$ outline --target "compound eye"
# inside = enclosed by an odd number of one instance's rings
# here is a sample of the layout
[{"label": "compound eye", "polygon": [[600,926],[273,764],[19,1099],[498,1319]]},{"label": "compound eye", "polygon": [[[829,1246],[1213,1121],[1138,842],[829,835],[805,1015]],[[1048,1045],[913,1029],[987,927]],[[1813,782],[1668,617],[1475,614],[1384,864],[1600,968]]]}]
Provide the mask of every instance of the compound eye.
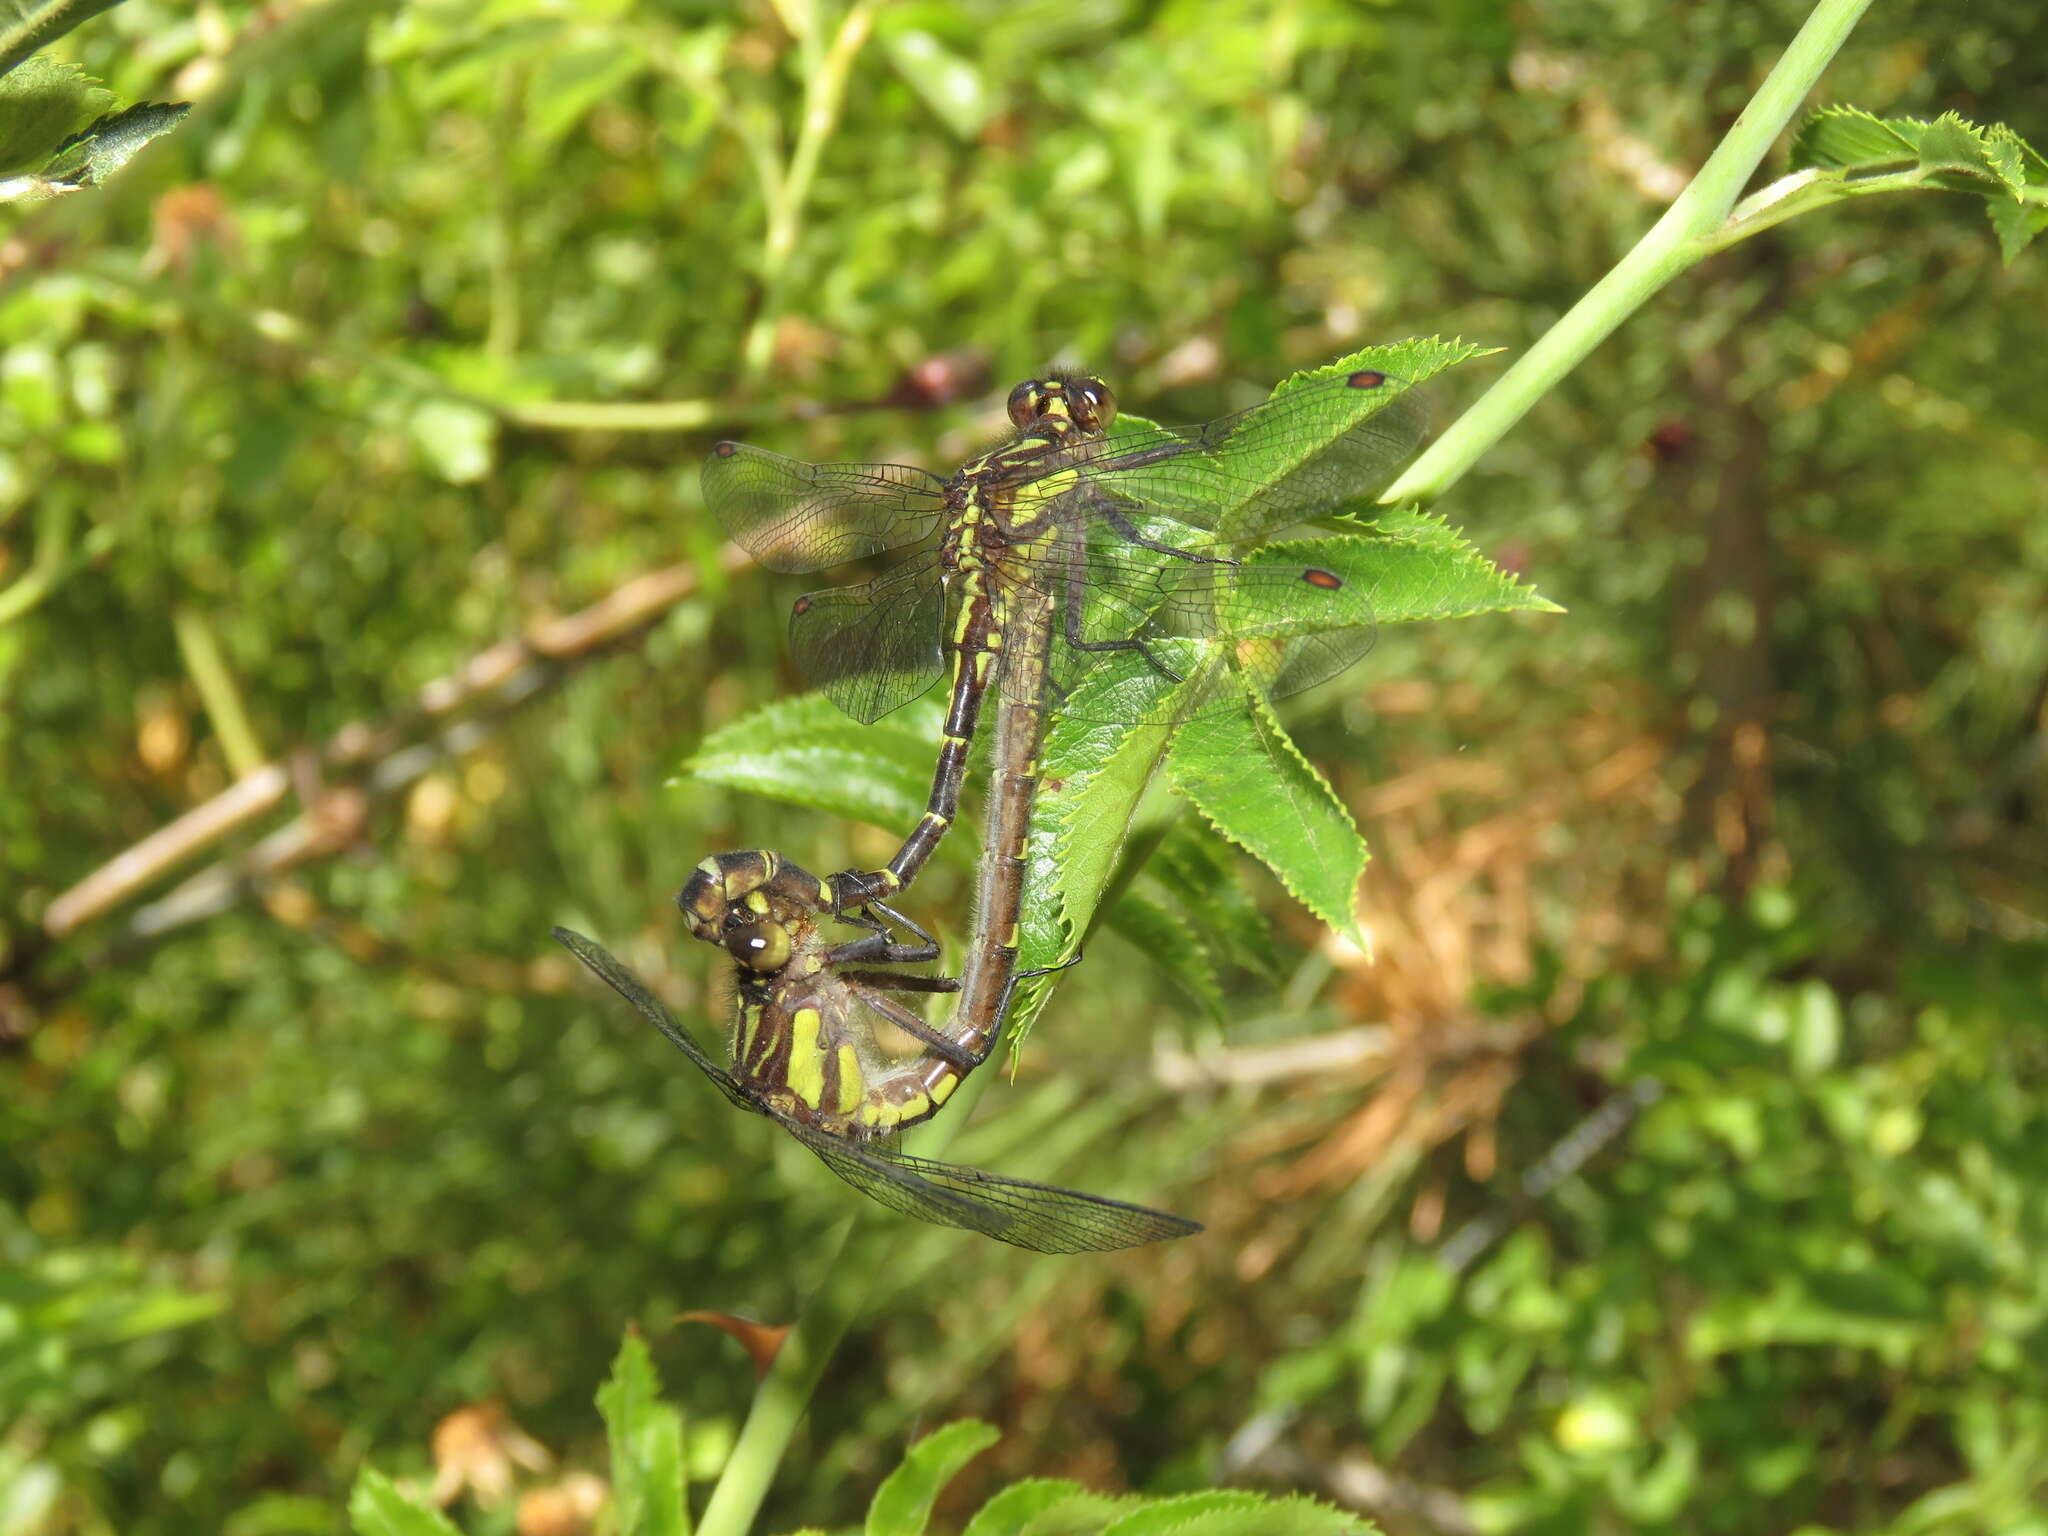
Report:
[{"label": "compound eye", "polygon": [[730,955],[743,966],[758,972],[774,972],[786,965],[791,957],[792,943],[787,929],[777,922],[763,921],[742,926],[727,933],[723,942]]},{"label": "compound eye", "polygon": [[1116,404],[1112,392],[1100,380],[1086,380],[1079,388],[1078,393],[1086,420],[1085,424],[1094,430],[1105,430],[1112,424],[1116,415]]},{"label": "compound eye", "polygon": [[1007,405],[1008,414],[1013,424],[1020,427],[1027,426],[1039,416],[1042,396],[1038,381],[1028,381],[1017,386],[1010,394]]}]

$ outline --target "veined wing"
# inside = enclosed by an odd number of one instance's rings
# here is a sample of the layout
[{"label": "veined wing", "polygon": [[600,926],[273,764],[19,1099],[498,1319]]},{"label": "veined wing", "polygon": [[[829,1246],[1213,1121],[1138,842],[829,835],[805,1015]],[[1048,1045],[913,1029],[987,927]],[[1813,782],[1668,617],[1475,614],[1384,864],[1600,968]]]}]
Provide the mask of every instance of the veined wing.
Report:
[{"label": "veined wing", "polygon": [[737,1106],[753,1113],[767,1114],[766,1110],[743,1090],[735,1079],[695,1042],[665,1006],[647,988],[643,982],[600,945],[585,936],[559,926],[552,929],[553,936],[651,1023]]},{"label": "veined wing", "polygon": [[1053,677],[1065,713],[1077,719],[1168,724],[1235,705],[1248,690],[1276,700],[1299,693],[1345,670],[1370,650],[1377,636],[1369,593],[1336,571],[1306,563],[1283,545],[1249,552],[1239,561],[1189,561],[1160,556],[1097,525],[1083,546],[1072,529],[1062,540],[1034,551],[1028,579],[1055,598]]},{"label": "veined wing", "polygon": [[942,639],[946,595],[937,571],[938,552],[930,549],[867,583],[804,594],[791,605],[791,648],[801,672],[852,718],[867,725],[927,692],[944,671]]},{"label": "veined wing", "polygon": [[964,1229],[1038,1252],[1067,1253],[1113,1250],[1183,1236],[1202,1230],[1200,1224],[1171,1214],[1058,1187],[1007,1178],[978,1169],[920,1158],[881,1143],[853,1144],[786,1121],[782,1124],[841,1179],[895,1211],[930,1223]]},{"label": "veined wing", "polygon": [[1078,444],[1049,465],[1049,470],[1072,468],[1138,515],[1151,514],[1234,541],[1256,538],[1340,509],[1379,491],[1416,450],[1427,430],[1427,411],[1408,382],[1371,370],[1358,370],[1302,385],[1247,410],[1197,426],[1155,429]]},{"label": "veined wing", "polygon": [[716,444],[704,463],[701,479],[706,502],[730,537],[767,569],[780,572],[804,572],[827,568],[908,544],[928,536],[938,525],[943,512],[944,482],[920,468],[888,463],[808,463],[728,440]]}]

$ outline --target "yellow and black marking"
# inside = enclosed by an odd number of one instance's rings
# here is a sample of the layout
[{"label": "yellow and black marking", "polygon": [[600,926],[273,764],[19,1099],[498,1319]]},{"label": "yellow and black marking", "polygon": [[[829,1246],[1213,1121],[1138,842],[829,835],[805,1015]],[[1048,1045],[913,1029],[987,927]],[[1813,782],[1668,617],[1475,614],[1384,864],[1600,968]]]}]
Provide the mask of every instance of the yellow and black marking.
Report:
[{"label": "yellow and black marking", "polygon": [[1043,473],[1047,459],[1083,441],[1101,437],[1115,418],[1114,396],[1096,379],[1056,376],[1020,384],[1010,395],[1008,411],[1020,434],[1011,444],[967,463],[947,486],[947,529],[939,557],[957,582],[957,609],[944,646],[950,657],[949,705],[926,811],[883,870],[846,872],[834,877],[835,904],[840,911],[901,892],[916,878],[954,822],[983,699],[1001,675],[1013,596],[991,566],[1058,532],[1049,510],[1077,479],[1073,471]]}]

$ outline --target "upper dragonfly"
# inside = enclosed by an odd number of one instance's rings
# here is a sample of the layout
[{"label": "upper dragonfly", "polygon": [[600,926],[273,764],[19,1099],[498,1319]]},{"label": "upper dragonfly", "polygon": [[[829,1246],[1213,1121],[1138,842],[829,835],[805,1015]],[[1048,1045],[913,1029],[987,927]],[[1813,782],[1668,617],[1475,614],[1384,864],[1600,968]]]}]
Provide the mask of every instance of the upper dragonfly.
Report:
[{"label": "upper dragonfly", "polygon": [[1297,692],[1340,672],[1370,649],[1374,636],[1367,601],[1330,570],[1242,562],[1245,546],[1372,495],[1420,445],[1426,416],[1406,382],[1374,369],[1312,375],[1262,404],[1199,426],[1112,433],[1116,401],[1102,380],[1064,372],[1018,384],[1007,405],[1016,436],[946,477],[890,463],[809,464],[736,442],[718,442],[702,470],[706,500],[730,536],[771,571],[811,572],[916,543],[920,551],[877,579],[799,596],[791,611],[791,642],[802,671],[845,711],[866,724],[926,692],[951,660],[951,697],[927,811],[884,870],[834,876],[833,896],[840,911],[899,892],[916,876],[953,821],[984,694],[1005,670],[1003,646],[1020,593],[1048,612],[1054,652],[1047,667],[1028,669],[1031,687],[1064,699],[1088,671],[1118,657],[1160,688],[1113,707],[1114,718],[1176,721],[1233,696],[1239,678],[1272,698]]}]

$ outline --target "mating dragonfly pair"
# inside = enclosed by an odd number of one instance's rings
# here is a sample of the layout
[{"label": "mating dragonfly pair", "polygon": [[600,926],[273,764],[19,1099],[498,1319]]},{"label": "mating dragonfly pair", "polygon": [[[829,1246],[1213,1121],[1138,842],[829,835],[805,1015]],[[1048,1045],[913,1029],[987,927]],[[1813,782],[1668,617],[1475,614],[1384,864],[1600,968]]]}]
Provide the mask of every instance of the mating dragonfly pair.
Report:
[{"label": "mating dragonfly pair", "polygon": [[[1018,981],[1017,934],[1039,733],[1047,711],[1167,727],[1246,697],[1282,698],[1333,676],[1363,655],[1374,639],[1368,604],[1335,571],[1254,557],[1257,542],[1372,495],[1420,443],[1424,416],[1405,382],[1373,369],[1339,369],[1296,382],[1261,405],[1198,427],[1115,431],[1115,399],[1099,380],[1064,374],[1020,384],[1008,400],[1015,437],[946,479],[896,464],[807,464],[735,442],[718,443],[704,466],[705,499],[730,535],[771,571],[818,571],[915,543],[918,552],[872,581],[800,596],[791,609],[791,643],[804,672],[849,715],[868,723],[926,692],[951,665],[950,701],[926,812],[885,868],[817,878],[771,853],[722,854],[702,863],[677,899],[697,938],[724,946],[740,973],[730,1072],[716,1063],[628,970],[587,938],[559,929],[555,935],[660,1030],[737,1106],[772,1118],[847,1182],[897,1211],[1046,1252],[1118,1248],[1199,1230],[1192,1221],[1103,1198],[910,1156],[893,1137],[932,1115],[994,1048]],[[1000,697],[976,922],[960,977],[943,979],[892,969],[937,958],[931,937],[886,904],[910,886],[952,824],[984,701],[993,687]],[[935,1028],[889,993],[953,994],[954,1018]],[[881,1050],[882,1024],[895,1026],[919,1048],[905,1061]],[[862,937],[832,944],[820,929],[828,919],[863,929]]]}]

